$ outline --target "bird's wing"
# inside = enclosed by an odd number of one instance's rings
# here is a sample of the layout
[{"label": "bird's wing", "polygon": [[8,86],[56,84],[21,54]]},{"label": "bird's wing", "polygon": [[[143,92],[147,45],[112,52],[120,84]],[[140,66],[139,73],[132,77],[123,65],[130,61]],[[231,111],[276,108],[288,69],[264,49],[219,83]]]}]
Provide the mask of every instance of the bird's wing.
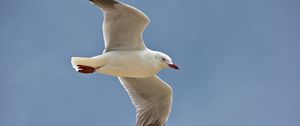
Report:
[{"label": "bird's wing", "polygon": [[119,79],[123,86],[125,88],[129,95],[133,103],[137,109],[137,126],[164,126],[164,125],[168,118],[170,111],[171,111],[173,94],[172,93],[172,89],[167,83],[162,80],[156,75],[154,75],[154,76],[146,78],[135,78],[119,77]]},{"label": "bird's wing", "polygon": [[91,2],[100,8],[103,12],[104,13],[103,32],[105,47],[105,48],[104,52],[113,51],[139,50],[143,50],[146,49],[142,36],[144,30],[148,24],[149,23],[149,19],[144,13],[137,9],[133,7],[117,1],[115,0],[90,0]]}]

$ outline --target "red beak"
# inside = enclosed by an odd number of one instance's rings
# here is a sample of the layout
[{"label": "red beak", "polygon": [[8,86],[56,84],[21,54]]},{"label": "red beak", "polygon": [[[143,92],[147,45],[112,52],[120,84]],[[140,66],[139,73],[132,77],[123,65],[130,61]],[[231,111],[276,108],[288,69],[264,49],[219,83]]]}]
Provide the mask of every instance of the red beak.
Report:
[{"label": "red beak", "polygon": [[179,70],[179,67],[177,65],[173,64],[168,64],[170,68],[172,68],[178,70]]}]

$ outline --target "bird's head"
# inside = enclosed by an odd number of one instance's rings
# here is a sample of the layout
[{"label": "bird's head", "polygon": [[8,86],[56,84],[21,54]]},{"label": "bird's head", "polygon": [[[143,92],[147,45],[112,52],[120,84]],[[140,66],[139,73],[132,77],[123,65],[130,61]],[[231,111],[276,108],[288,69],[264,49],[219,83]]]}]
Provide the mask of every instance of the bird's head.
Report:
[{"label": "bird's head", "polygon": [[160,52],[156,52],[156,59],[159,63],[159,65],[163,68],[172,68],[178,70],[179,70],[179,67],[173,63],[170,57],[166,54]]}]

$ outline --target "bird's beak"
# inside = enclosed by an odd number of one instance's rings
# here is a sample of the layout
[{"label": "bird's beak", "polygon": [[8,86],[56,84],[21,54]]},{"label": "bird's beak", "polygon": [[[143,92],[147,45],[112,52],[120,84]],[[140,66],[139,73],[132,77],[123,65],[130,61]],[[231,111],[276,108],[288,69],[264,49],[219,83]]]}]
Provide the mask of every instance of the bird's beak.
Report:
[{"label": "bird's beak", "polygon": [[179,67],[177,65],[173,64],[168,64],[170,68],[172,68],[178,70],[179,70]]}]

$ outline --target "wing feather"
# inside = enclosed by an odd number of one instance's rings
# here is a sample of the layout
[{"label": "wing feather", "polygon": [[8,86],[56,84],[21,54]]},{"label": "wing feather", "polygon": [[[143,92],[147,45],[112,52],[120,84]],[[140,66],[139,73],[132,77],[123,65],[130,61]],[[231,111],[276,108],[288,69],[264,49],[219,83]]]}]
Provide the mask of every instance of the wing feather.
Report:
[{"label": "wing feather", "polygon": [[123,86],[125,88],[129,95],[133,103],[137,109],[137,126],[164,126],[164,125],[168,118],[169,114],[171,110],[172,102],[172,96],[173,96],[171,87],[157,76],[156,75],[151,77],[145,78],[129,78],[119,77],[119,79]]},{"label": "wing feather", "polygon": [[104,13],[103,32],[105,47],[105,48],[104,52],[113,51],[117,51],[138,50],[142,50],[146,49],[142,36],[144,30],[148,24],[149,23],[149,19],[144,13],[137,9],[133,7],[123,3],[113,0],[92,0],[91,2],[93,3],[100,8],[103,12]]}]

